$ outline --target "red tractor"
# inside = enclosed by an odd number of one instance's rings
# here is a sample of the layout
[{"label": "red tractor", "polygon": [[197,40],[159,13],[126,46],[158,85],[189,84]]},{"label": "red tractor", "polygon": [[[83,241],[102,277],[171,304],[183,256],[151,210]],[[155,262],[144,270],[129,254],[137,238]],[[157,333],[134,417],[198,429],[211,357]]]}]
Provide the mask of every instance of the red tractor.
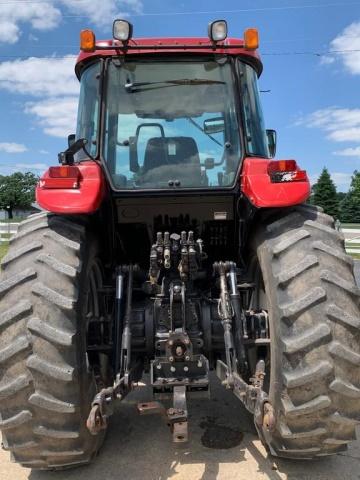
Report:
[{"label": "red tractor", "polygon": [[352,259],[345,254],[343,236],[334,229],[333,219],[317,208],[305,204],[310,190],[307,174],[292,160],[275,160],[276,132],[265,129],[257,84],[263,66],[257,53],[258,33],[254,28],[246,31],[243,40],[227,38],[226,21],[210,23],[207,38],[172,38],[132,39],[132,25],[122,19],[114,21],[113,40],[96,42],[92,30],[81,32],[81,50],[75,69],[81,85],[76,135],[70,135],[68,149],[59,154],[59,166],[50,167],[40,180],[36,192],[38,204],[46,210],[23,221],[2,264],[0,287],[0,425],[4,446],[18,463],[36,469],[57,469],[91,462],[102,442],[114,401],[120,401],[136,387],[144,372],[149,374],[155,400],[138,405],[139,413],[161,413],[169,424],[174,442],[187,441],[188,397],[209,395],[209,370],[215,370],[224,387],[230,389],[253,415],[257,433],[272,455],[300,460],[342,452],[355,435],[355,426],[360,420],[360,338],[359,291],[354,280]]}]

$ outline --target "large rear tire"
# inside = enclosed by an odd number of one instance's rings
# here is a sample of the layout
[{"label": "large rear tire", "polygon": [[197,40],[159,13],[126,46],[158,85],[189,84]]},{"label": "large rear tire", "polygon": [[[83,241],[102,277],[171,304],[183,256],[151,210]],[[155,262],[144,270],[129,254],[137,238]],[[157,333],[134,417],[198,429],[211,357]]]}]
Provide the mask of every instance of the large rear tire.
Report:
[{"label": "large rear tire", "polygon": [[268,305],[271,337],[271,364],[269,397],[277,418],[275,431],[271,433],[264,429],[260,432],[271,453],[277,456],[292,458],[310,458],[333,454],[346,449],[348,443],[355,439],[355,426],[360,420],[360,330],[359,291],[353,275],[353,260],[345,253],[343,236],[333,228],[333,220],[316,208],[308,206],[299,206],[264,224],[254,237],[253,247],[257,253]]},{"label": "large rear tire", "polygon": [[80,223],[65,217],[42,213],[33,216],[21,223],[17,234],[11,241],[9,252],[3,260],[0,284],[0,424],[4,448],[10,451],[12,459],[24,466],[39,469],[54,469],[86,464],[94,457],[104,436],[91,436],[86,427],[86,421],[96,389],[94,375],[90,367],[86,351],[87,315],[96,294],[96,285],[102,282],[96,245]]}]

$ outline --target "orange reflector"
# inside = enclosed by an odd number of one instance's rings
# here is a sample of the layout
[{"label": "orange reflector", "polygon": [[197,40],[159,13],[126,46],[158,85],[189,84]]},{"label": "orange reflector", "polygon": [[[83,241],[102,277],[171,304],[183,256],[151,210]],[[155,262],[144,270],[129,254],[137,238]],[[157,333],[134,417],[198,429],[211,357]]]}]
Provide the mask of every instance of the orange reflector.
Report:
[{"label": "orange reflector", "polygon": [[259,46],[259,34],[257,29],[253,28],[248,28],[244,33],[244,38],[245,48],[247,49],[254,50],[258,48]]},{"label": "orange reflector", "polygon": [[297,169],[297,165],[295,160],[279,160],[277,161],[270,161],[268,167],[268,172],[269,174],[279,172],[283,172],[296,171]]},{"label": "orange reflector", "polygon": [[85,52],[93,52],[95,49],[95,35],[93,31],[88,29],[80,31],[80,49]]}]

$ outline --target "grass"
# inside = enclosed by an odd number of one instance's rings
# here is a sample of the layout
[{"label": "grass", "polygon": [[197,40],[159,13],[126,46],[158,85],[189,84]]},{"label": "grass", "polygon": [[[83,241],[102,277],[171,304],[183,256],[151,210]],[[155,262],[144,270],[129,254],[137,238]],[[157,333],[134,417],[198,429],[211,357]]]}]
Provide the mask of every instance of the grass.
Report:
[{"label": "grass", "polygon": [[354,253],[350,255],[355,259],[356,259],[360,260],[360,253]]},{"label": "grass", "polygon": [[10,238],[12,234],[4,233],[1,234],[1,239],[8,239]]},{"label": "grass", "polygon": [[2,258],[6,255],[8,248],[8,244],[7,242],[5,243],[1,243],[0,246],[0,262]]},{"label": "grass", "polygon": [[25,219],[27,217],[15,217],[11,219],[4,219],[0,220],[0,223],[18,223]]},{"label": "grass", "polygon": [[360,229],[360,224],[351,223],[345,224],[347,223],[341,223],[341,228],[348,229]]}]

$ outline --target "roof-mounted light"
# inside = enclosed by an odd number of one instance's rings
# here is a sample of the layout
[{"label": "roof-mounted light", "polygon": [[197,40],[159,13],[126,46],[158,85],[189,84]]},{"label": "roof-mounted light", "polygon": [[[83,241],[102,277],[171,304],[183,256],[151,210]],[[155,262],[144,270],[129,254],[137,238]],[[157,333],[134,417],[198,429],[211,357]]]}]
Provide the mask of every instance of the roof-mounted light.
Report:
[{"label": "roof-mounted light", "polygon": [[95,51],[95,41],[96,43],[94,31],[87,29],[86,30],[82,30],[80,34],[80,49],[85,52],[91,52]]},{"label": "roof-mounted light", "polygon": [[120,19],[116,19],[113,24],[113,38],[120,41],[124,43],[128,42],[131,39],[133,31],[133,27],[132,24],[125,20]]},{"label": "roof-mounted light", "polygon": [[217,20],[213,22],[211,22],[208,26],[208,35],[211,41],[215,43],[220,41],[224,41],[227,37],[227,22],[224,20]]},{"label": "roof-mounted light", "polygon": [[259,46],[259,34],[257,29],[253,28],[250,28],[244,31],[244,40],[245,48],[250,50],[254,50],[258,48]]}]

